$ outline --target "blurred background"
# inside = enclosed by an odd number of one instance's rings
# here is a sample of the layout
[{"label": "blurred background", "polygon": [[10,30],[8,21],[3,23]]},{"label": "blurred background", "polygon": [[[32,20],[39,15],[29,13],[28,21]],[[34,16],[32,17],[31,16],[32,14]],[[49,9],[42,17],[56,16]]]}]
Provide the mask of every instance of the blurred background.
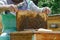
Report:
[{"label": "blurred background", "polygon": [[52,11],[51,14],[60,14],[60,0],[33,0],[33,1],[37,6],[42,7],[50,7]]}]

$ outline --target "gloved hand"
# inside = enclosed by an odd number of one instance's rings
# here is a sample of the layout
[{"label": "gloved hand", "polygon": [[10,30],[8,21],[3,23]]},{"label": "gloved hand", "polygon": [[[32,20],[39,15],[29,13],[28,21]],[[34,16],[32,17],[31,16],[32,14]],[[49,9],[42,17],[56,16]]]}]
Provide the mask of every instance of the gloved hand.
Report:
[{"label": "gloved hand", "polygon": [[18,7],[19,6],[23,6],[24,2],[22,2],[16,5]]},{"label": "gloved hand", "polygon": [[42,11],[43,13],[50,14],[51,13],[51,9],[48,7],[44,7]]},{"label": "gloved hand", "polygon": [[17,6],[13,4],[11,4],[9,8],[10,11],[13,12],[17,12],[18,10]]},{"label": "gloved hand", "polygon": [[9,7],[9,10],[12,15],[16,16],[16,13],[18,10],[17,6],[13,4],[12,3]]}]

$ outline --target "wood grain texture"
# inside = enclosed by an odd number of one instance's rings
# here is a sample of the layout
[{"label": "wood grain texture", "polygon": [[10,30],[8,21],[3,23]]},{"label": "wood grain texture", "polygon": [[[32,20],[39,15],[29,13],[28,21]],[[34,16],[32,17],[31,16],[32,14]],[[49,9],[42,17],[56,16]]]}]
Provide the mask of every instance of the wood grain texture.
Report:
[{"label": "wood grain texture", "polygon": [[[48,27],[48,29],[50,29],[54,31],[60,31],[60,15],[57,15],[53,16],[49,16],[48,19],[47,23]],[[51,28],[50,25],[52,24],[56,24],[57,26],[57,28]]]},{"label": "wood grain texture", "polygon": [[60,36],[59,38],[60,34],[48,33],[42,33],[40,34],[36,34],[36,40],[60,40]]},{"label": "wood grain texture", "polygon": [[[11,40],[32,40],[32,38],[33,38],[33,40],[60,40],[60,32],[54,32],[53,30],[52,32],[40,32],[40,31],[34,31],[33,33],[32,31],[21,31],[21,32],[14,32],[10,34],[10,38]],[[33,37],[34,37],[34,38]]]}]

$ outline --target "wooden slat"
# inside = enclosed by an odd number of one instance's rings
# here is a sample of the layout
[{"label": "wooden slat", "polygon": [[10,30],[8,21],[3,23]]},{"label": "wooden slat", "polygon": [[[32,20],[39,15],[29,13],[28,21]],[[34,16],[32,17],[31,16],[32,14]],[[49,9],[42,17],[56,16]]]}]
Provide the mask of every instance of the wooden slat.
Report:
[{"label": "wooden slat", "polygon": [[55,32],[57,31],[48,32],[47,31],[45,32],[37,31],[31,32],[33,31],[23,31],[19,32],[14,32],[10,34],[10,39],[13,40],[60,40],[60,32],[59,31]]},{"label": "wooden slat", "polygon": [[0,33],[2,30],[2,16],[0,14]]}]

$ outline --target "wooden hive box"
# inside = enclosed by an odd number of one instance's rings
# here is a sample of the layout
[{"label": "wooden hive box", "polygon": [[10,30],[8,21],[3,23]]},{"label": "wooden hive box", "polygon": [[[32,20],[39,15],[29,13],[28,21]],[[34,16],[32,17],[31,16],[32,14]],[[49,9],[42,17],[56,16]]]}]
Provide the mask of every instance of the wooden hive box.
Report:
[{"label": "wooden hive box", "polygon": [[26,10],[19,10],[17,13],[17,29],[18,31],[26,29],[36,29],[43,28],[47,28],[47,15],[44,13],[39,13]]},{"label": "wooden hive box", "polygon": [[19,32],[11,33],[10,36],[10,40],[32,40],[32,35],[34,34],[27,32],[28,33],[22,32],[21,31]]},{"label": "wooden hive box", "polygon": [[48,16],[48,22],[47,20],[48,29],[50,29],[54,31],[60,31],[60,15],[51,15],[53,16]]},{"label": "wooden hive box", "polygon": [[60,40],[60,32],[45,32],[33,31],[35,32],[29,31],[21,31],[19,32],[15,32],[10,34],[10,39],[13,40]]}]

